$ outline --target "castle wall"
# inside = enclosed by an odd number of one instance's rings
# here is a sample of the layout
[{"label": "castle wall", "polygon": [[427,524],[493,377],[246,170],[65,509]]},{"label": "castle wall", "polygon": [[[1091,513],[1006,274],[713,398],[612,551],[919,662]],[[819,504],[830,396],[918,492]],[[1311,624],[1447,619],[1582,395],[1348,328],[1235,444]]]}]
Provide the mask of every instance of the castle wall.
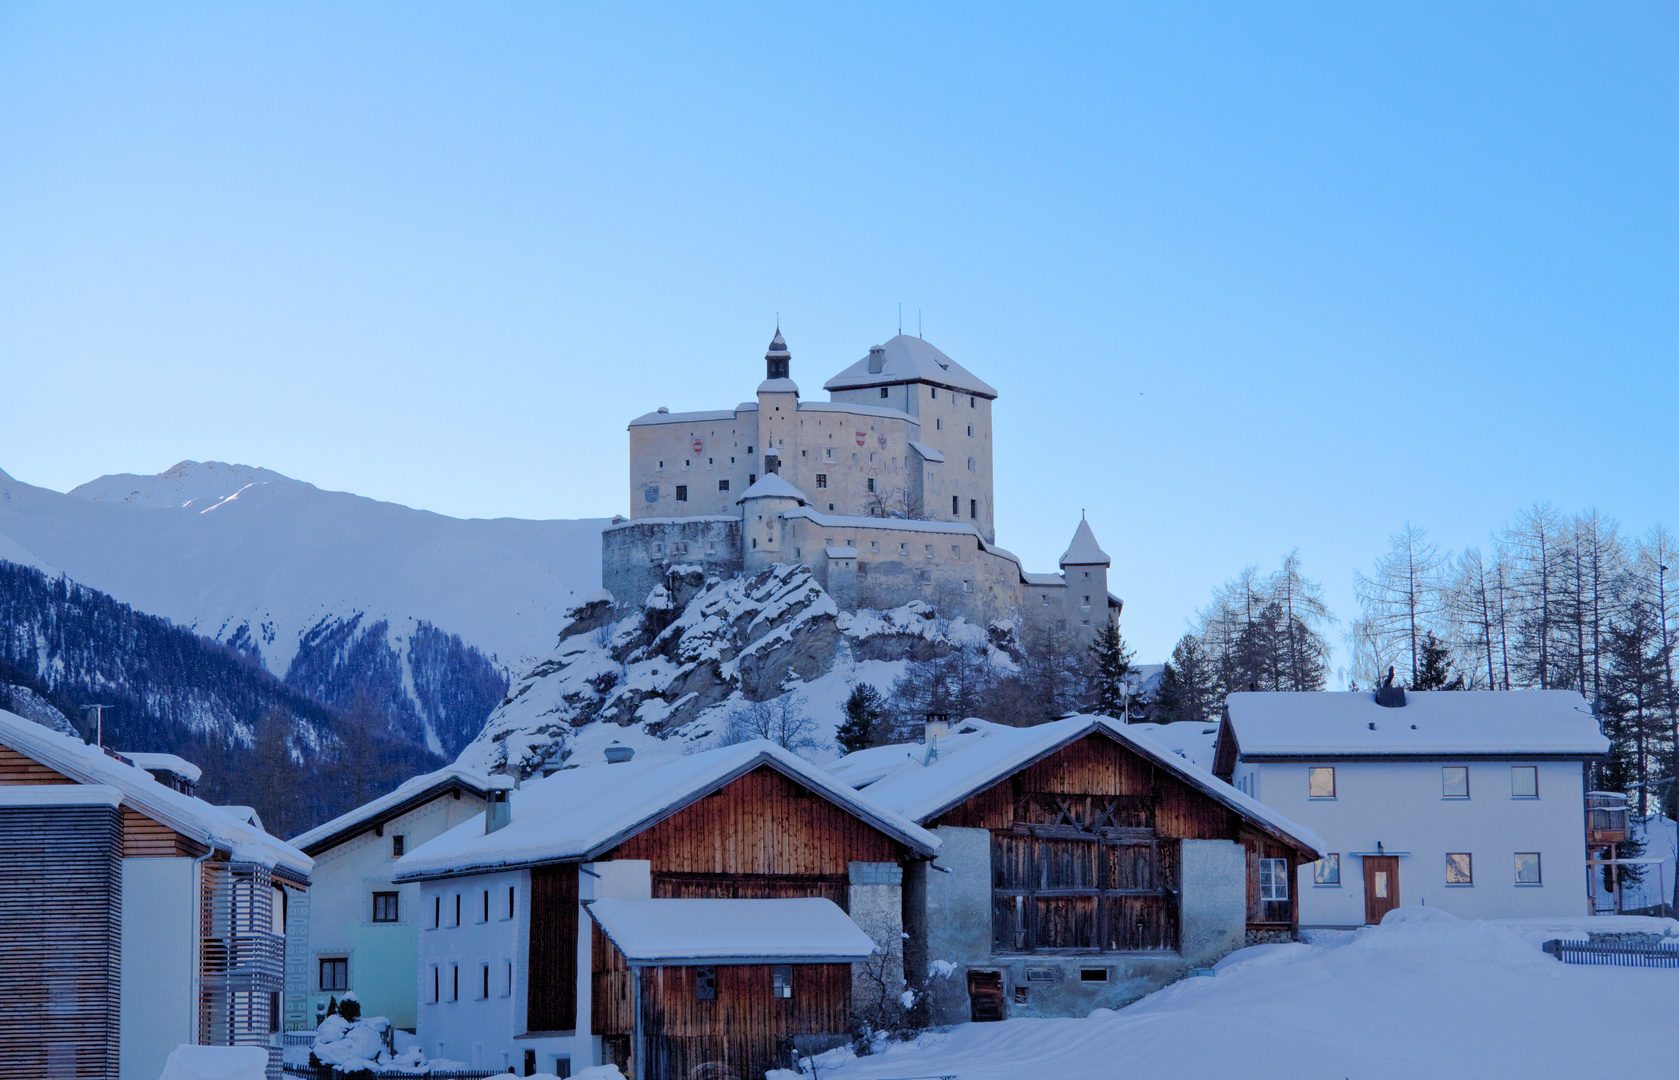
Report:
[{"label": "castle wall", "polygon": [[[929,467],[915,482],[921,494],[922,514],[936,520],[960,520],[974,525],[988,542],[995,542],[993,449],[992,442],[992,400],[921,383],[831,392],[832,401],[902,409],[919,419],[918,432],[913,438],[939,451],[946,458],[943,465]],[[879,398],[881,388],[888,392],[888,398]],[[953,509],[951,499],[959,500]]]},{"label": "castle wall", "polygon": [[632,519],[739,514],[735,501],[762,470],[759,464],[758,419],[755,408],[699,413],[650,414],[630,425],[630,502]]},{"label": "castle wall", "polygon": [[742,521],[736,516],[640,519],[606,527],[602,534],[602,567],[603,587],[612,594],[615,604],[622,608],[642,604],[655,587],[664,584],[671,565],[698,566],[708,575],[729,578],[742,572]]}]

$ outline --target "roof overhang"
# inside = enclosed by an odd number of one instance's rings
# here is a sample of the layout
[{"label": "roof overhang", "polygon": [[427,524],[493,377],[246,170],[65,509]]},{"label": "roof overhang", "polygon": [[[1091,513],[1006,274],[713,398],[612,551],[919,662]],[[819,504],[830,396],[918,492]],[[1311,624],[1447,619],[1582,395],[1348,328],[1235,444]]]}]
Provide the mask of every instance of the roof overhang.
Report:
[{"label": "roof overhang", "polygon": [[381,828],[389,822],[421,808],[433,800],[458,790],[482,798],[487,797],[485,791],[467,782],[462,777],[455,776],[446,778],[401,802],[350,824],[310,843],[301,849],[312,858],[371,829]]}]

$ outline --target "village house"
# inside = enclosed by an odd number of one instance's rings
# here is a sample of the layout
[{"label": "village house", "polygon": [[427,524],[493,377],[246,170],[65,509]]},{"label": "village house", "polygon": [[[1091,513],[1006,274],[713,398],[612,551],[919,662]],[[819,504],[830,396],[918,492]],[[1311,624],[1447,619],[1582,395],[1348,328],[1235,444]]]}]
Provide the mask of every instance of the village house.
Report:
[{"label": "village house", "polygon": [[156,1080],[177,1045],[256,1046],[268,1050],[270,1080],[278,1080],[287,908],[307,892],[312,862],[304,853],[264,832],[249,809],[215,807],[189,794],[197,770],[169,754],[124,757],[0,710],[0,989],[0,1078],[76,1077],[109,1080]]},{"label": "village house", "polygon": [[628,748],[612,747],[607,764],[565,769],[514,790],[510,778],[494,776],[485,813],[406,854],[396,866],[397,883],[419,883],[420,910],[418,1035],[426,1053],[479,1066],[563,1075],[594,1064],[617,1063],[633,1080],[682,1080],[710,1062],[722,1075],[751,1076],[791,1064],[794,1050],[824,1049],[845,1039],[852,1013],[903,992],[904,874],[939,848],[935,837],[772,743],[756,741],[685,756],[632,760]]},{"label": "village house", "polygon": [[417,1023],[418,1000],[416,978],[421,904],[417,884],[396,884],[392,879],[397,860],[410,851],[484,811],[489,777],[467,768],[452,766],[408,780],[388,794],[293,838],[290,843],[314,859],[311,889],[292,904],[288,922],[288,976],[285,1025],[288,1030],[314,1029],[334,1000],[353,990],[365,1016],[386,1016],[395,1027],[413,1031]]},{"label": "village house", "polygon": [[1017,556],[996,545],[991,414],[997,391],[921,337],[899,334],[827,381],[828,402],[805,401],[791,375],[791,354],[778,328],[765,356],[766,376],[754,398],[731,409],[675,412],[663,407],[629,422],[631,516],[616,519],[602,533],[602,584],[620,606],[638,605],[678,567],[726,577],[760,571],[776,563],[805,564],[843,610],[892,608],[918,600],[979,625],[1018,617],[1028,629],[1061,632],[1087,642],[1118,616],[1123,602],[1107,588],[1111,561],[1082,519],[1056,573],[1028,573]]},{"label": "village house", "polygon": [[937,972],[927,983],[928,1019],[939,1024],[1023,1017],[1086,1016],[1092,1008],[1121,1006],[1251,943],[1291,939],[1297,924],[1297,895],[1288,888],[1296,866],[1316,860],[1323,850],[1316,835],[1211,776],[1163,746],[1106,717],[1076,716],[1033,727],[1014,728],[968,719],[954,728],[930,721],[925,744],[877,747],[848,755],[829,767],[833,775],[936,834],[942,845],[936,862],[912,865],[906,887],[917,926],[906,961],[909,970]]},{"label": "village house", "polygon": [[1404,905],[1437,907],[1465,919],[1589,915],[1585,852],[1586,765],[1606,754],[1609,746],[1587,701],[1574,691],[1410,691],[1386,685],[1376,691],[1248,693],[1229,694],[1217,740],[1214,771],[1251,797],[1315,830],[1328,845],[1323,859],[1300,869],[1297,884],[1303,926],[1350,927],[1380,922],[1388,910]]}]

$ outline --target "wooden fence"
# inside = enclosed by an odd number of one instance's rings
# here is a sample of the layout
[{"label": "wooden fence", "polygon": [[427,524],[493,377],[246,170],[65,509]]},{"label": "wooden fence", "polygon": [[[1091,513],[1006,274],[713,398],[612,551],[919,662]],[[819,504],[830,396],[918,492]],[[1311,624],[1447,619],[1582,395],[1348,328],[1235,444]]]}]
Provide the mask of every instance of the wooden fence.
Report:
[{"label": "wooden fence", "polygon": [[1543,945],[1544,951],[1562,962],[1571,964],[1666,968],[1679,968],[1679,947],[1659,945],[1626,945],[1556,940],[1550,940]]}]

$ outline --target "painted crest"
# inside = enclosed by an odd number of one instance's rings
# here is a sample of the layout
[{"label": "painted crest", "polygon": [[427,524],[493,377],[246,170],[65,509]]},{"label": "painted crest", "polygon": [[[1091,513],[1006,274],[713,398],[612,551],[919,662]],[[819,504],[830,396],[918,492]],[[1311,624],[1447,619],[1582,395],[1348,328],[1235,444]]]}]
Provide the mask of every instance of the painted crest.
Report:
[{"label": "painted crest", "polygon": [[860,431],[855,432],[856,444],[860,447],[866,445],[867,437],[867,433]]},{"label": "painted crest", "polygon": [[700,455],[703,451],[703,440],[696,438],[692,444],[692,450],[695,455]]},{"label": "painted crest", "polygon": [[887,437],[883,432],[877,435],[878,444],[881,449],[885,449],[887,445]]},{"label": "painted crest", "polygon": [[658,485],[649,485],[644,488],[644,498],[647,503],[656,503],[659,499],[659,489]]}]

